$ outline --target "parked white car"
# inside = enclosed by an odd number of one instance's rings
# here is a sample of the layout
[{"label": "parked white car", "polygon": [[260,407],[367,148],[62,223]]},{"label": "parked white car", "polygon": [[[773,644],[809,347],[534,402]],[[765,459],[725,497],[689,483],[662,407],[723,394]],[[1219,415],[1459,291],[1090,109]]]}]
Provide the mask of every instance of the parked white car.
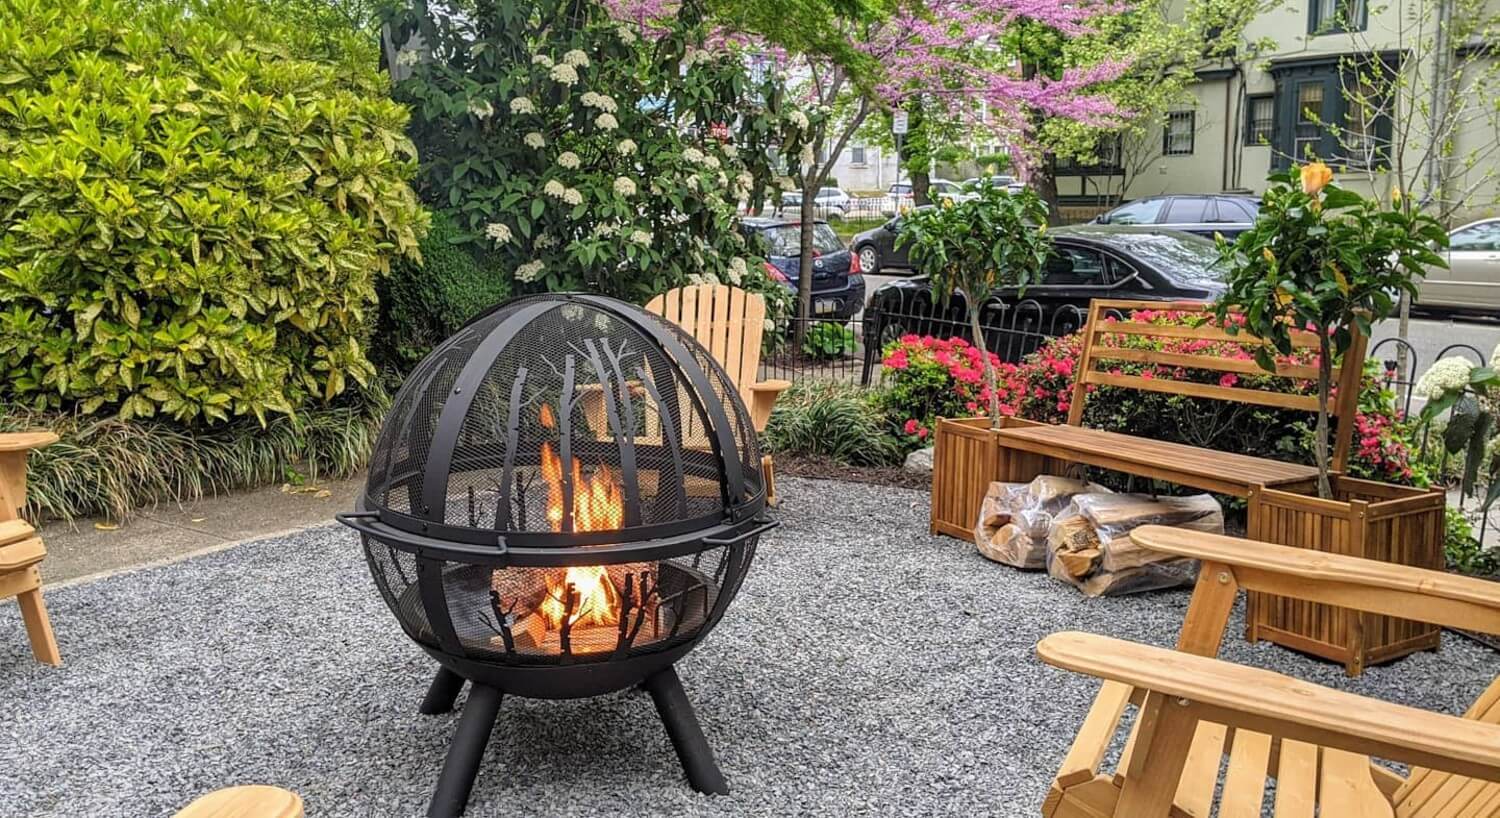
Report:
[{"label": "parked white car", "polygon": [[[824,187],[819,189],[814,201],[817,217],[829,220],[839,220],[844,219],[850,208],[853,197],[838,187]],[[797,211],[802,206],[802,193],[798,191],[782,192],[779,211],[783,214]]]},{"label": "parked white car", "polygon": [[[935,201],[950,200],[957,202],[966,201],[978,198],[978,194],[966,190],[958,183],[943,179],[930,179],[928,197]],[[887,200],[883,209],[884,214],[888,216],[911,209],[915,201],[910,183],[897,183],[891,185],[887,193]]]}]

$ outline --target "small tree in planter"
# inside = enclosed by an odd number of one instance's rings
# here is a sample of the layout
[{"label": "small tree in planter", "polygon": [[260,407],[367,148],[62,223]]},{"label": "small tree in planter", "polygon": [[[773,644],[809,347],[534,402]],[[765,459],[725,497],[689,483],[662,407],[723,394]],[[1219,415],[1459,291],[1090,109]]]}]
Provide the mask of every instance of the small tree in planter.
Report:
[{"label": "small tree in planter", "polygon": [[[1224,330],[1232,335],[1243,329],[1270,344],[1256,349],[1257,362],[1271,373],[1276,369],[1272,348],[1284,355],[1292,354],[1292,333],[1303,328],[1318,335],[1318,411],[1315,442],[1319,498],[1330,499],[1329,400],[1333,359],[1349,349],[1354,326],[1368,337],[1372,323],[1392,315],[1400,290],[1415,296],[1414,277],[1423,275],[1426,266],[1446,266],[1433,247],[1446,247],[1447,235],[1435,220],[1416,211],[1398,195],[1389,207],[1331,183],[1332,171],[1321,161],[1271,174],[1256,224],[1231,243],[1220,238],[1221,262],[1228,267],[1227,289],[1214,308]],[[1237,308],[1244,315],[1243,325],[1225,320]]]},{"label": "small tree in planter", "polygon": [[945,200],[941,206],[919,209],[908,214],[897,242],[909,248],[909,256],[915,267],[928,275],[945,308],[955,290],[961,290],[965,298],[974,344],[979,350],[986,381],[989,414],[993,428],[1000,427],[1001,405],[995,369],[985,341],[981,319],[982,306],[1001,287],[1017,287],[1019,292],[1039,278],[1051,248],[1045,235],[1046,207],[1035,193],[1027,188],[1015,194],[987,185],[980,188],[977,197],[966,201]]}]

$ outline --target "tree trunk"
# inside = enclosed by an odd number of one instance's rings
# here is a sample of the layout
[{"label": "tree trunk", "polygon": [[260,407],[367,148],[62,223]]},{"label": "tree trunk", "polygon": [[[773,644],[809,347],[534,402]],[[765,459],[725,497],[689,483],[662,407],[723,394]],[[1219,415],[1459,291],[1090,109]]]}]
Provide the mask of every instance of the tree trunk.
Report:
[{"label": "tree trunk", "polygon": [[1044,155],[1036,168],[1027,179],[1027,183],[1044,202],[1047,208],[1047,218],[1049,226],[1057,226],[1063,224],[1061,214],[1055,174],[1055,163],[1051,153]]},{"label": "tree trunk", "polygon": [[[1333,499],[1329,471],[1330,460],[1329,453],[1329,398],[1332,364],[1330,342],[1327,332],[1319,331],[1319,376],[1318,391],[1319,407],[1316,432],[1315,451],[1318,469],[1318,496],[1323,499]],[[1354,417],[1340,418],[1340,423],[1354,423]]]},{"label": "tree trunk", "polygon": [[982,302],[976,304],[976,299],[971,298],[965,293],[973,336],[974,345],[979,350],[987,384],[990,393],[989,412],[993,429],[1000,429],[1000,406],[995,369],[989,355],[980,318]]},{"label": "tree trunk", "polygon": [[799,319],[795,324],[795,346],[800,349],[806,334],[812,313],[813,263],[813,246],[816,196],[821,175],[814,172],[808,175],[810,182],[804,182],[800,212],[800,241],[799,274],[797,286],[797,314]]},{"label": "tree trunk", "polygon": [[930,191],[930,177],[925,167],[922,171],[910,170],[910,181],[913,198],[913,206],[918,207],[931,204]]}]

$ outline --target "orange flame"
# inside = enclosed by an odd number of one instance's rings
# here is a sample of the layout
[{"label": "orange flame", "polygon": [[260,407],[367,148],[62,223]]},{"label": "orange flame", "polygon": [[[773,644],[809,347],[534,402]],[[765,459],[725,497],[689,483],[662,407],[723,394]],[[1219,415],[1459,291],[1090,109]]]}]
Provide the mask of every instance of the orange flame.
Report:
[{"label": "orange flame", "polygon": [[[604,566],[577,566],[568,568],[560,577],[547,576],[547,593],[538,609],[549,629],[559,631],[565,619],[572,625],[612,626],[619,623],[621,603],[618,593]],[[570,457],[573,489],[572,530],[579,532],[611,530],[622,527],[624,514],[622,493],[613,473],[607,466],[600,466],[593,475],[584,476],[579,459]],[[547,485],[547,519],[553,531],[563,531],[565,512],[562,481],[564,464],[548,442],[543,442],[541,454],[541,474]],[[570,588],[576,596],[570,615],[567,602]],[[550,411],[544,404],[542,414],[544,426],[550,417]]]},{"label": "orange flame", "polygon": [[539,412],[539,420],[542,426],[549,429],[556,428],[556,421],[552,410],[549,404],[541,404]]}]

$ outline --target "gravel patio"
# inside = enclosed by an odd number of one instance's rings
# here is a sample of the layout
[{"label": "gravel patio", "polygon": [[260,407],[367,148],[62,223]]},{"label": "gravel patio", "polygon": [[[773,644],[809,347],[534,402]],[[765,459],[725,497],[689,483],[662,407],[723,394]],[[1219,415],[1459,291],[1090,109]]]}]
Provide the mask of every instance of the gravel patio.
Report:
[{"label": "gravel patio", "polygon": [[[648,697],[636,691],[574,702],[507,699],[471,800],[468,815],[1034,815],[1097,683],[1047,668],[1032,653],[1036,640],[1056,630],[1086,630],[1165,645],[1172,642],[1188,600],[1186,591],[1090,601],[1043,575],[1020,573],[986,561],[969,545],[928,535],[926,493],[871,485],[786,478],[781,484],[783,527],[764,539],[743,590],[723,622],[679,669],[733,792],[728,798],[699,797],[688,788]],[[167,815],[199,794],[236,783],[272,783],[303,793],[311,817],[422,814],[458,716],[420,717],[415,710],[436,665],[402,634],[373,586],[354,534],[330,524],[192,559],[52,591],[47,600],[67,664],[58,670],[32,663],[14,604],[0,611],[0,814],[46,816]],[[1500,670],[1496,654],[1449,634],[1440,653],[1417,655],[1349,681],[1340,668],[1230,636],[1225,657],[1419,707],[1458,713]]]}]

